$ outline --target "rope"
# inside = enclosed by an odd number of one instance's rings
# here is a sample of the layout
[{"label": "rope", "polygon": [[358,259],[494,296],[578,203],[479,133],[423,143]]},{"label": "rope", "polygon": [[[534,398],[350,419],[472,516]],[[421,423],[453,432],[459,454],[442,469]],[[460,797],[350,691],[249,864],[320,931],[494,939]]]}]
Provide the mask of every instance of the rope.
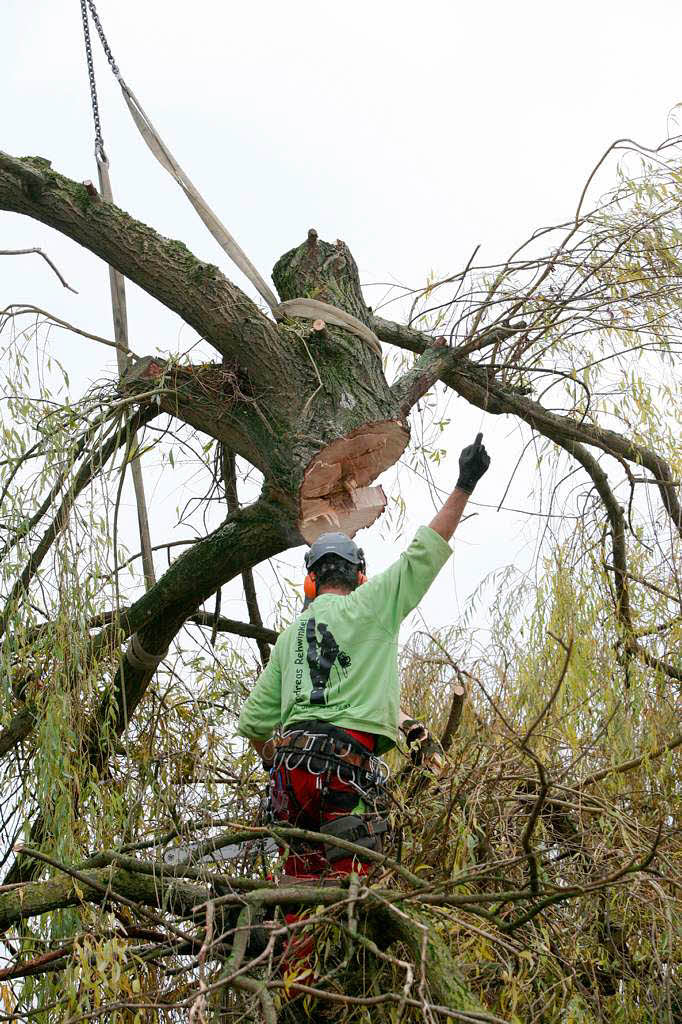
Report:
[{"label": "rope", "polygon": [[271,310],[276,320],[286,317],[298,317],[309,320],[324,319],[327,323],[341,327],[364,340],[381,359],[382,353],[380,342],[376,334],[360,320],[340,308],[315,299],[298,298],[279,303],[275,294],[241,247],[204,199],[180,166],[160,136],[135,95],[122,78],[105,35],[93,0],[81,0],[93,105],[96,128],[96,149],[98,144],[103,155],[101,135],[97,110],[97,102],[87,20],[86,1],[110,66],[120,86],[131,116],[143,139],[156,159],[181,188],[201,219],[222,249],[253,285]]}]

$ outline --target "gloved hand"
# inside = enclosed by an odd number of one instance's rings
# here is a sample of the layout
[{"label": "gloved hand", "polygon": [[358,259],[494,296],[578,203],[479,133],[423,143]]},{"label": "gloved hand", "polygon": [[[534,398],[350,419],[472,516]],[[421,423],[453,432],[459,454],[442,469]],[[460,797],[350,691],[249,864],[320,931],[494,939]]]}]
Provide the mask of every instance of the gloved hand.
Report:
[{"label": "gloved hand", "polygon": [[400,727],[405,735],[412,763],[416,766],[421,766],[436,772],[442,767],[442,760],[440,746],[436,740],[431,736],[428,729],[420,722],[410,719],[405,719]]},{"label": "gloved hand", "polygon": [[411,748],[413,744],[423,742],[429,735],[428,729],[422,723],[412,719],[407,718],[402,721],[400,728],[403,733],[404,733],[408,747]]},{"label": "gloved hand", "polygon": [[480,479],[490,466],[490,459],[482,442],[482,433],[478,433],[473,444],[463,448],[459,458],[459,476],[456,487],[471,494]]}]

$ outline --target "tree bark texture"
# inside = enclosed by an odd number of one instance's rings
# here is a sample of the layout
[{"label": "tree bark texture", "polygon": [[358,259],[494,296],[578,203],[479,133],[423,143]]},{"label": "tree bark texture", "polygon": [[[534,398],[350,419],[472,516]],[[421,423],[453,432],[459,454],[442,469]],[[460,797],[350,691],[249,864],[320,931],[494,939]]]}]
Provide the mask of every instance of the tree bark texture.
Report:
[{"label": "tree bark texture", "polygon": [[[0,153],[0,207],[30,216],[56,228],[92,251],[183,318],[222,355],[223,366],[183,367],[155,361],[133,368],[122,384],[124,390],[136,387],[157,389],[165,410],[226,443],[262,471],[273,494],[294,512],[302,535],[310,541],[326,528],[344,528],[351,533],[373,521],[386,505],[381,491],[368,494],[362,490],[399,457],[409,438],[404,409],[386,382],[380,359],[367,342],[336,326],[314,331],[307,320],[275,324],[214,266],[196,260],[183,244],[164,237],[79,184],[54,172],[48,162],[35,157],[18,161]],[[315,297],[333,303],[368,324],[371,316],[362,298],[356,264],[344,243],[327,244],[311,232],[305,242],[279,259],[273,276],[282,298]]]}]

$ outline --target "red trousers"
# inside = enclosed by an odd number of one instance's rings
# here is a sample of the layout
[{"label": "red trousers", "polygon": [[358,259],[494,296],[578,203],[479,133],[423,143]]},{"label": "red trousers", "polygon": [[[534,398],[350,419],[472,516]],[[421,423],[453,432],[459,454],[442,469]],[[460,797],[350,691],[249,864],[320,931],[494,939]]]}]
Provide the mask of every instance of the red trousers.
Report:
[{"label": "red trousers", "polygon": [[[354,788],[339,778],[337,772],[315,776],[302,766],[289,769],[283,764],[273,772],[271,779],[271,806],[276,822],[319,832],[322,824],[352,812],[361,813],[366,809],[361,797]],[[336,859],[332,864],[326,859],[323,843],[309,843],[306,847],[289,853],[284,865],[284,874],[308,881],[318,881],[322,875],[328,878],[344,877],[353,871],[360,875],[367,874],[370,864],[351,856]],[[288,941],[280,966],[285,972],[294,971],[303,980],[308,981],[314,941],[301,935]],[[349,734],[373,752],[376,737],[367,733],[346,729]],[[300,914],[286,913],[285,922],[290,925],[300,920]]]}]

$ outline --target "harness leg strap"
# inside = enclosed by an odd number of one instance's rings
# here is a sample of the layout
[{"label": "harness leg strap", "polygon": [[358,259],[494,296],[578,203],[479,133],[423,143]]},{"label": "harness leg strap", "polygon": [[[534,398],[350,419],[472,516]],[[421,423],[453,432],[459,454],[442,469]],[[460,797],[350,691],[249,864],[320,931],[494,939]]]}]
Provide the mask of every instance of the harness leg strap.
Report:
[{"label": "harness leg strap", "polygon": [[[376,852],[382,852],[382,835],[388,831],[388,822],[377,815],[362,817],[358,815],[347,814],[325,823],[320,826],[320,832],[329,835],[330,839],[339,838]],[[349,851],[330,843],[325,843],[325,854],[330,863],[349,856]]]}]

